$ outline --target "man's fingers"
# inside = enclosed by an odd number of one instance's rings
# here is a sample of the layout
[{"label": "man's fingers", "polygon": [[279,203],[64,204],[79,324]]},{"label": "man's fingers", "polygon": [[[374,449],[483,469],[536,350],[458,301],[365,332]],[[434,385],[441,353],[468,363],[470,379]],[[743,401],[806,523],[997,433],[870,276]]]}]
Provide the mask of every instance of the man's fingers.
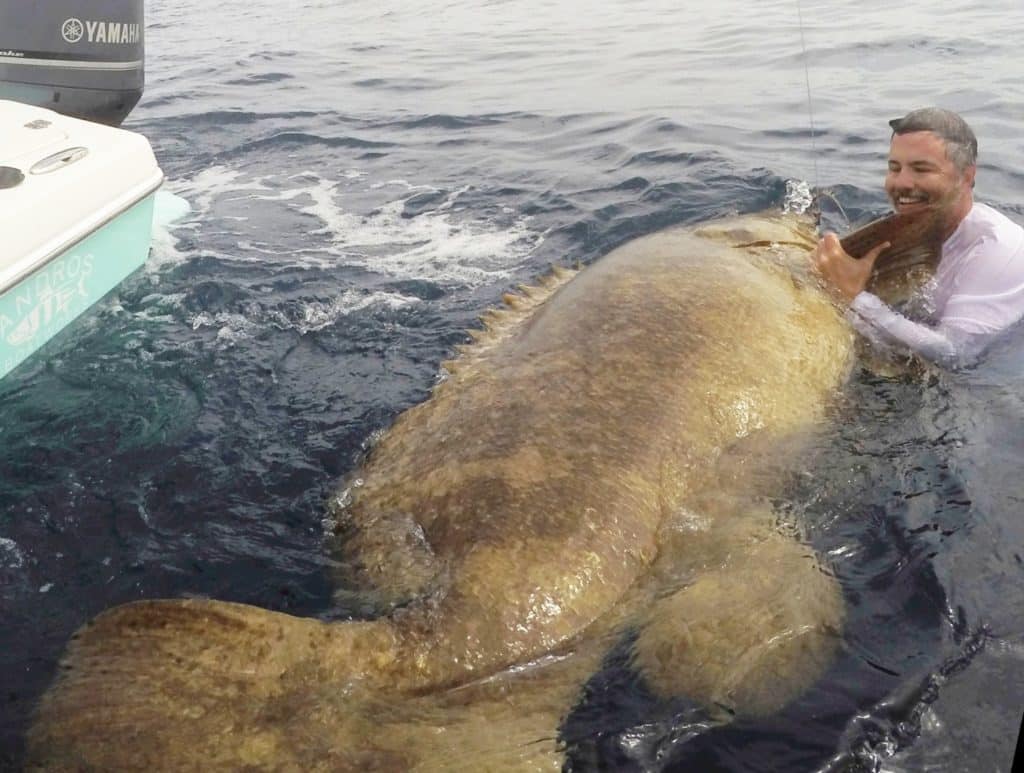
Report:
[{"label": "man's fingers", "polygon": [[832,233],[826,233],[812,253],[811,268],[824,282],[830,293],[842,302],[849,303],[867,286],[876,259],[883,250],[890,246],[889,241],[877,245],[859,261],[845,252],[838,237]]},{"label": "man's fingers", "polygon": [[818,273],[832,261],[836,253],[837,249],[841,249],[837,235],[830,232],[826,232],[811,255],[811,265]]},{"label": "man's fingers", "polygon": [[830,257],[839,252],[841,252],[841,245],[838,235],[832,232],[827,232],[821,240],[822,252]]}]

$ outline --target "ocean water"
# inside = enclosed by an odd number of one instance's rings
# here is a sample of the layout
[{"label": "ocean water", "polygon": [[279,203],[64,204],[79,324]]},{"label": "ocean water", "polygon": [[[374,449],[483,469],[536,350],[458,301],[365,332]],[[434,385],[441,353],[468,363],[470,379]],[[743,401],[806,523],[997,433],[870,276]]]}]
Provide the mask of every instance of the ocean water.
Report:
[{"label": "ocean water", "polygon": [[[783,205],[788,180],[830,191],[839,203],[825,214],[833,228],[883,213],[887,119],[928,103],[960,110],[981,140],[977,196],[1024,224],[1024,87],[1019,76],[1020,0],[885,3],[880,0],[688,3],[647,0],[585,4],[535,0],[220,2],[154,0],[147,5],[147,92],[125,126],[148,135],[174,190],[194,206],[189,219],[157,237],[149,264],[0,385],[0,767],[17,769],[31,712],[72,632],[104,608],[139,598],[210,596],[306,615],[343,617],[334,590],[323,503],[375,434],[431,391],[441,363],[500,294],[553,264],[591,263],[623,241],[674,224]],[[1020,471],[1024,458],[1024,332],[1010,331],[975,370],[892,379],[856,372],[811,468],[791,477],[784,507],[797,514],[843,585],[849,612],[841,653],[820,684],[776,717],[710,729],[650,697],[613,655],[561,730],[572,770],[815,771],[1008,771],[1024,704],[1024,528]]]}]

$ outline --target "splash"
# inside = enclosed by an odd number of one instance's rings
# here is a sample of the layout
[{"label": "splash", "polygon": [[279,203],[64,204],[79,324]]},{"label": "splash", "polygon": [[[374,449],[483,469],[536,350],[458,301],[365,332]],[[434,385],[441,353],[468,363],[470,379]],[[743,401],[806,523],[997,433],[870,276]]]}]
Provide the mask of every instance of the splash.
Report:
[{"label": "splash", "polygon": [[809,183],[801,180],[786,180],[786,191],[783,203],[783,212],[788,213],[802,214],[807,211],[813,201],[813,195]]}]

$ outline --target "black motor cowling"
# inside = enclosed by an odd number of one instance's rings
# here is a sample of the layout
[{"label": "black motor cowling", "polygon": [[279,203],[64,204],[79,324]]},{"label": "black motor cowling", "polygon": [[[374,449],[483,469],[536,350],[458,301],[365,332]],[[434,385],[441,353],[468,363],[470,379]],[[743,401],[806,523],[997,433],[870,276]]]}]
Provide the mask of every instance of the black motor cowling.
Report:
[{"label": "black motor cowling", "polygon": [[144,41],[143,0],[47,0],[43,2],[20,0],[0,0],[0,97],[49,108],[65,114],[113,125],[120,124],[142,96],[144,82]]}]

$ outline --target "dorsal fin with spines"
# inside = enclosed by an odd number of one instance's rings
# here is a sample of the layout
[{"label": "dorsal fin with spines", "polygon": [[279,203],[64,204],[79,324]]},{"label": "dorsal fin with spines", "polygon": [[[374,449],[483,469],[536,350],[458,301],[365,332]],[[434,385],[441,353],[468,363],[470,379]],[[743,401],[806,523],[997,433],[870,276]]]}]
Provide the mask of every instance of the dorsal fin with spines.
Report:
[{"label": "dorsal fin with spines", "polygon": [[578,270],[552,265],[550,270],[537,280],[537,285],[519,285],[518,292],[509,292],[502,295],[503,307],[491,308],[479,315],[483,328],[471,328],[466,331],[473,343],[456,345],[457,356],[441,363],[441,368],[451,377],[441,383],[439,387],[454,377],[466,375],[479,363],[494,346],[509,336],[517,329],[560,288],[577,274]]}]

